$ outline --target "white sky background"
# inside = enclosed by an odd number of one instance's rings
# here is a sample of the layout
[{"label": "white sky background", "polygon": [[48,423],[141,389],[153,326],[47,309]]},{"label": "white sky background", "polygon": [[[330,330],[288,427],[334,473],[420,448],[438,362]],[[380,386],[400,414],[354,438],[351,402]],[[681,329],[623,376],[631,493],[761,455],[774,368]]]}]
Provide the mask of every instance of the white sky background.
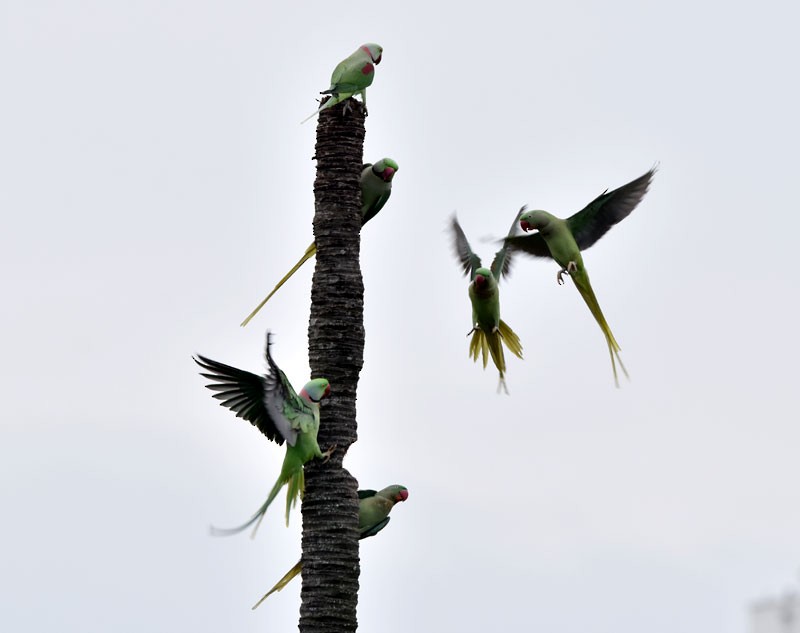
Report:
[{"label": "white sky background", "polygon": [[[480,12],[463,3],[306,3],[290,10],[256,2],[7,2],[0,3],[0,172],[3,392],[0,450],[0,629],[10,631],[287,631],[297,626],[299,581],[252,613],[248,607],[299,558],[300,510],[285,530],[280,505],[268,514],[257,538],[211,539],[208,524],[235,525],[256,510],[277,475],[284,452],[212,400],[190,357],[197,352],[252,371],[262,370],[265,329],[276,332],[275,358],[298,388],[307,380],[307,323],[312,265],[306,265],[247,329],[237,325],[312,240],[315,121],[300,126],[339,61],[367,40],[385,46],[369,97],[365,160],[391,155],[400,165],[390,203],[363,233],[366,351],[359,392],[359,439],[344,463],[366,488],[405,483],[411,498],[396,509],[388,530],[363,545],[359,620],[362,631],[483,631],[509,628],[567,633],[743,632],[748,601],[783,589],[800,563],[797,288],[793,243],[798,233],[797,6],[763,1],[757,8],[726,2],[493,3]],[[557,287],[555,263],[520,257],[502,288],[503,317],[521,336],[526,360],[508,359],[509,397],[495,395],[496,373],[467,359],[470,302],[445,229],[455,210],[474,248],[490,263],[496,245],[522,203],[568,216],[602,192],[638,177],[658,161],[661,169],[641,206],[583,256],[632,378],[615,390],[603,336],[571,283]]]}]

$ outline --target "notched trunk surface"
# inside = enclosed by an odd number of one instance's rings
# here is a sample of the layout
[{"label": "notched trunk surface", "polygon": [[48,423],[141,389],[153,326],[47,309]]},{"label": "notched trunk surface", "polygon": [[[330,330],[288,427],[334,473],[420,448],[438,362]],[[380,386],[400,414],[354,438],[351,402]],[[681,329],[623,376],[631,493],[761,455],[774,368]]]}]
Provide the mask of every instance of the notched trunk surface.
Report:
[{"label": "notched trunk surface", "polygon": [[341,466],[347,449],[357,438],[356,415],[356,388],[363,361],[364,336],[363,317],[363,284],[360,266],[360,178],[365,130],[363,108],[352,98],[348,112],[344,113],[344,103],[321,112],[317,128],[314,232],[317,249],[309,330],[309,354],[312,377],[325,377],[331,382],[331,396],[322,402],[319,445],[324,450],[336,444],[336,451],[326,464],[315,460],[306,465],[306,488],[302,506],[303,523],[302,556],[303,560],[300,623],[302,633],[338,633],[355,631],[359,569],[357,481]]}]

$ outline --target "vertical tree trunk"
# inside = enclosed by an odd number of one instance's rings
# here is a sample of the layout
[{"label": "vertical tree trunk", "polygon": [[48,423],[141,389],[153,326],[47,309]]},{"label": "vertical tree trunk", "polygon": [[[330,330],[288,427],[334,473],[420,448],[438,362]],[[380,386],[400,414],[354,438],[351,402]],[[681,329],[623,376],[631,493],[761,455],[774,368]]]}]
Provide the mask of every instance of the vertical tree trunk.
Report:
[{"label": "vertical tree trunk", "polygon": [[357,439],[355,400],[358,379],[363,363],[364,334],[363,319],[363,284],[359,262],[361,215],[360,176],[365,132],[363,109],[351,98],[349,112],[345,115],[341,104],[320,113],[317,130],[314,233],[317,249],[309,330],[309,357],[312,377],[327,377],[331,384],[331,396],[322,403],[319,443],[323,451],[335,444],[336,451],[328,462],[313,461],[306,465],[306,485],[302,508],[303,521],[302,554],[303,563],[300,619],[299,628],[302,633],[341,633],[355,631],[359,568],[357,481],[341,466],[347,448]]}]

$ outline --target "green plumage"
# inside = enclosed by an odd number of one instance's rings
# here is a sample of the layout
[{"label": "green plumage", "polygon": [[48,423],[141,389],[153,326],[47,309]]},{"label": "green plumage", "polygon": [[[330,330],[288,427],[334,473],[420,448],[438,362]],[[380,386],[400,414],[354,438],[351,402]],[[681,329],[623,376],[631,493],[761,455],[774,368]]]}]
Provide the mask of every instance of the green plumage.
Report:
[{"label": "green plumage", "polygon": [[254,535],[262,518],[282,487],[287,485],[286,510],[285,519],[288,526],[290,509],[302,495],[304,490],[304,464],[315,458],[327,458],[333,449],[323,453],[318,445],[317,438],[319,427],[319,402],[331,392],[327,379],[320,378],[309,381],[298,395],[284,374],[275,363],[271,355],[271,336],[268,332],[265,353],[269,372],[263,377],[198,355],[194,360],[205,370],[201,375],[212,381],[206,387],[215,392],[213,397],[222,400],[220,404],[234,411],[236,415],[249,421],[271,440],[281,445],[286,441],[287,447],[280,474],[264,503],[248,522],[238,527],[230,529],[212,528],[212,534],[227,535],[237,533],[255,523]]},{"label": "green plumage", "polygon": [[[505,381],[506,364],[503,349],[503,344],[517,357],[522,358],[522,347],[518,337],[513,331],[500,317],[499,289],[498,282],[500,278],[509,274],[511,261],[511,251],[505,245],[497,252],[489,269],[482,267],[480,258],[473,252],[457,219],[453,216],[452,223],[455,250],[465,274],[469,275],[471,281],[468,291],[472,307],[472,329],[468,334],[472,334],[469,349],[470,355],[475,362],[481,355],[484,369],[490,356],[499,373],[498,390],[503,389],[508,393]],[[516,224],[516,217],[509,234],[513,234]]]},{"label": "green plumage", "polygon": [[[393,485],[379,491],[371,490],[359,490],[359,539],[369,538],[380,532],[388,523],[390,519],[389,514],[396,503],[404,501],[408,498],[408,490],[402,485]],[[302,560],[296,563],[251,609],[256,609],[265,599],[273,593],[281,591],[288,583],[302,571]]]},{"label": "green plumage", "polygon": [[[393,177],[399,168],[396,162],[390,158],[384,158],[373,164],[368,163],[363,165],[360,177],[360,186],[362,199],[361,214],[361,221],[362,227],[382,209],[391,195]],[[309,259],[316,254],[316,243],[312,242],[299,260],[290,270],[275,286],[272,290],[241,323],[242,327],[246,326],[249,322],[288,279]]]},{"label": "green plumage", "polygon": [[627,372],[619,355],[620,348],[603,314],[591,285],[588,274],[584,266],[581,251],[591,247],[614,225],[629,215],[642,199],[648,190],[655,172],[654,168],[642,176],[610,192],[606,191],[595,199],[579,212],[566,219],[560,219],[545,211],[524,211],[517,216],[524,231],[537,230],[533,235],[509,236],[504,242],[512,249],[523,251],[535,257],[551,257],[562,267],[557,276],[558,284],[563,283],[563,275],[567,273],[572,278],[578,290],[604,334],[609,351],[615,383],[619,387],[617,362],[627,378]]},{"label": "green plumage", "polygon": [[347,99],[356,94],[360,94],[364,108],[366,109],[366,88],[372,84],[374,77],[374,66],[380,63],[382,56],[382,48],[379,44],[369,43],[363,45],[352,54],[338,64],[331,75],[331,86],[320,94],[330,94],[332,96],[316,111],[301,122],[304,123],[320,112],[333,106]]}]

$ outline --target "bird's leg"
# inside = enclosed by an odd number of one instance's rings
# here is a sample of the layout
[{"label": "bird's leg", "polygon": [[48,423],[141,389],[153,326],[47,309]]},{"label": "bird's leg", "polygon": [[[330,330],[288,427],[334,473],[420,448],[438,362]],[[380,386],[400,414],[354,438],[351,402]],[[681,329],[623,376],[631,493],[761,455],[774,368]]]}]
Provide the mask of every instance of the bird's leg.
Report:
[{"label": "bird's leg", "polygon": [[334,453],[337,446],[338,445],[334,444],[328,449],[324,452],[322,453],[323,463],[326,463],[330,458],[333,453]]},{"label": "bird's leg", "polygon": [[567,274],[568,275],[577,271],[577,265],[575,261],[570,261],[566,267],[561,269],[557,274],[557,281],[559,285],[564,285],[563,274]]},{"label": "bird's leg", "polygon": [[478,325],[477,324],[465,335],[468,337],[479,329]]},{"label": "bird's leg", "polygon": [[362,104],[365,118],[367,116],[368,116],[367,106],[366,95],[366,90],[362,90],[360,94],[361,94],[362,100]]}]

